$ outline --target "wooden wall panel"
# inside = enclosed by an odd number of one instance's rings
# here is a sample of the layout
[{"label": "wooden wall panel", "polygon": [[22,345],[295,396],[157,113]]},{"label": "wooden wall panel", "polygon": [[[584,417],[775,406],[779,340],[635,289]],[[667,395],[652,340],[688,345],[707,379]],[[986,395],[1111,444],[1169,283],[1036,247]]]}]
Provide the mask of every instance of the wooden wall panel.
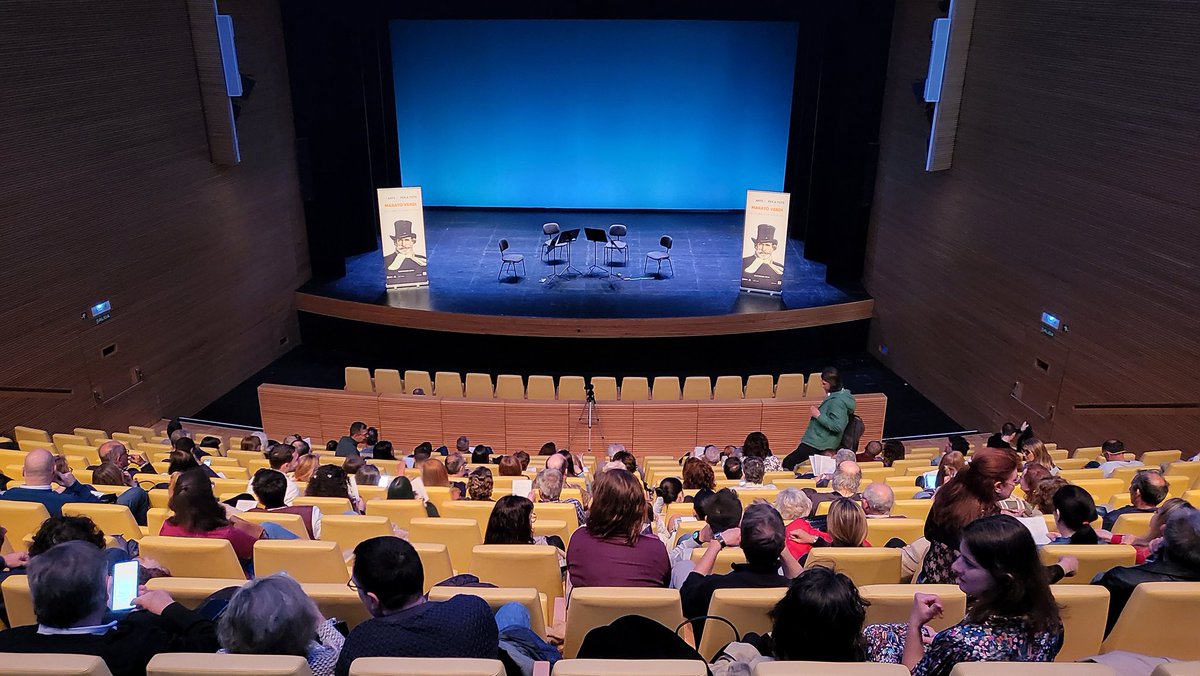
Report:
[{"label": "wooden wall panel", "polygon": [[320,398],[319,414],[320,436],[324,439],[337,439],[348,434],[350,424],[356,421],[364,422],[369,426],[380,427],[379,395],[374,393],[330,390]]},{"label": "wooden wall panel", "polygon": [[[3,206],[0,210],[0,327],[0,386],[66,388],[72,393],[60,399],[0,398],[0,431],[21,423],[54,429],[145,424],[167,416],[192,414],[295,345],[299,339],[291,294],[309,275],[278,3],[249,0],[220,0],[220,10],[234,17],[241,68],[257,83],[238,118],[243,162],[234,168],[211,164],[186,3],[148,0],[99,5],[61,0],[14,0],[0,4],[0,79],[5,85],[0,101]],[[144,377],[134,408],[126,398],[118,410],[95,403],[92,385],[131,379],[131,364]],[[113,302],[113,320],[100,328],[80,313],[104,298]],[[120,360],[101,360],[100,348],[116,343]]]},{"label": "wooden wall panel", "polygon": [[497,453],[507,453],[505,406],[504,402],[489,402],[443,399],[441,409],[443,432],[443,443],[452,448],[458,436],[466,435],[472,447],[479,444],[490,446]]},{"label": "wooden wall panel", "polygon": [[[634,414],[632,402],[599,402],[596,407],[597,419],[593,422],[591,447],[594,452],[606,452],[608,443],[620,443],[638,453],[639,449],[633,446],[634,432]],[[587,450],[589,437],[586,419],[582,417],[585,409],[583,402],[569,402],[570,443],[569,448],[573,450]]]},{"label": "wooden wall panel", "polygon": [[700,408],[697,423],[697,445],[710,444],[721,446],[730,445],[741,446],[748,433],[761,429],[762,421],[762,402],[758,400],[747,400],[738,402],[716,402],[706,403]]},{"label": "wooden wall panel", "polygon": [[634,448],[639,455],[668,453],[677,457],[697,445],[697,423],[699,415],[699,404],[695,402],[673,402],[669,403],[648,401],[649,402],[634,402]]},{"label": "wooden wall panel", "polygon": [[295,433],[313,437],[315,443],[324,437],[320,424],[320,401],[326,394],[335,391],[277,385],[259,390],[259,403],[264,430],[269,438],[281,439],[285,436]]},{"label": "wooden wall panel", "polygon": [[382,394],[379,400],[380,438],[391,441],[397,453],[411,454],[415,447],[425,441],[429,441],[436,448],[443,443],[446,436],[443,431],[440,399],[429,397],[412,397],[400,395]]},{"label": "wooden wall panel", "polygon": [[[926,72],[934,2],[899,0],[896,11],[865,283],[876,302],[871,347],[888,346],[878,357],[963,426],[994,430],[1004,421],[1032,420],[1039,436],[1071,448],[1118,436],[1135,449],[1162,447],[1197,451],[1200,405],[1200,316],[1194,310],[1200,294],[1200,191],[1195,190],[1200,167],[1199,71],[1193,66],[1200,27],[1200,4],[1155,0],[1134,3],[1106,0],[1088,4],[1086,15],[1070,0],[1014,0],[976,5],[952,170],[930,175],[922,170],[928,126],[921,107],[913,104],[911,83]],[[1043,401],[1030,407],[1012,396],[1015,382],[1028,382],[1039,358],[1062,376],[1053,413]],[[1178,408],[1141,414],[1138,409],[1077,412],[1076,404],[1168,403]],[[1038,331],[1042,310],[1059,315],[1070,329],[1050,339]]]},{"label": "wooden wall panel", "polygon": [[804,400],[792,402],[779,402],[771,400],[762,400],[762,421],[760,429],[767,437],[774,454],[783,457],[796,448],[809,421],[809,407],[820,402],[816,400]]},{"label": "wooden wall panel", "polygon": [[569,407],[555,402],[534,403],[513,401],[504,405],[506,448],[511,452],[523,450],[531,455],[537,455],[542,445],[552,440],[558,447],[569,447],[570,415]]}]

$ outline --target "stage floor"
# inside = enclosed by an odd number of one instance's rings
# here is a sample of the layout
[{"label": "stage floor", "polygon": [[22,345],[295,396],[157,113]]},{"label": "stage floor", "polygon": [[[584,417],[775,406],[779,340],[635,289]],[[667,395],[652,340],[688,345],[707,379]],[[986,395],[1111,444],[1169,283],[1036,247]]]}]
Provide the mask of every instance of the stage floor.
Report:
[{"label": "stage floor", "polygon": [[[426,288],[387,290],[384,285],[383,258],[378,250],[347,259],[347,276],[330,282],[309,282],[299,292],[338,300],[404,309],[479,315],[566,318],[659,318],[716,316],[821,307],[868,299],[864,290],[827,285],[824,265],[803,259],[803,242],[788,240],[782,298],[739,292],[743,212],[664,213],[656,212],[469,210],[428,208],[425,213],[430,286]],[[552,267],[538,258],[543,222],[557,221],[564,230],[587,227],[604,228],[615,222],[628,225],[629,265],[616,264],[613,272],[622,277],[586,276],[552,279]],[[654,277],[655,264],[649,265],[649,279],[622,279],[641,276],[646,253],[658,249],[658,239],[665,234],[673,236],[674,277],[665,264],[662,278]],[[526,277],[496,281],[500,266],[499,239],[509,239],[510,252],[525,255]],[[590,245],[581,239],[572,251],[572,264],[585,272],[590,262]]]}]

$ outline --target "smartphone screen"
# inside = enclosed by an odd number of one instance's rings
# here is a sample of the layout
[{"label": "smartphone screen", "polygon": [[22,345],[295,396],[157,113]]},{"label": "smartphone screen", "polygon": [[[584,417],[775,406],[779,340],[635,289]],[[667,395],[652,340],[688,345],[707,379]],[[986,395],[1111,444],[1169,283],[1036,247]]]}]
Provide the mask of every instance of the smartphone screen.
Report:
[{"label": "smartphone screen", "polygon": [[129,610],[133,608],[133,599],[137,596],[139,564],[136,560],[114,564],[112,578],[111,609],[115,611]]},{"label": "smartphone screen", "polygon": [[211,467],[212,463],[212,459],[208,457],[204,457],[206,458],[203,458],[203,464],[207,466]]}]

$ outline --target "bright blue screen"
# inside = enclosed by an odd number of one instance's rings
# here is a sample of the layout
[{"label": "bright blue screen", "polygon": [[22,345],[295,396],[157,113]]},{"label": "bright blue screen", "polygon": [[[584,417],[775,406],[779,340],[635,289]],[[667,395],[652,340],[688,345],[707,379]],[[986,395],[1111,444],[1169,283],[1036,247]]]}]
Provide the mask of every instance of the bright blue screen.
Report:
[{"label": "bright blue screen", "polygon": [[796,23],[772,22],[496,20],[394,20],[390,24],[402,179],[405,186],[422,186],[425,205],[446,206],[650,209],[742,209],[747,189],[783,190],[798,31]]}]

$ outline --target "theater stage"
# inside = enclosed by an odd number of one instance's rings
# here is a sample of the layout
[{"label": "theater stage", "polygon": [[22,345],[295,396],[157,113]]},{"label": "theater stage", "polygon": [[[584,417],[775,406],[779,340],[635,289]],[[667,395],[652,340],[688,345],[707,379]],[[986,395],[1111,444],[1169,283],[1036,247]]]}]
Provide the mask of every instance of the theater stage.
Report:
[{"label": "theater stage", "polygon": [[[330,282],[311,281],[296,292],[299,311],[378,324],[443,331],[509,335],[599,337],[703,336],[803,328],[870,318],[873,302],[861,288],[843,288],[826,284],[824,265],[803,259],[803,242],[788,240],[782,298],[739,292],[743,212],[639,212],[453,209],[425,209],[429,288],[385,290],[382,256],[378,250],[347,259],[347,276]],[[628,228],[628,265],[615,264],[613,278],[601,273],[552,279],[552,266],[539,258],[543,222],[557,221],[563,230],[588,227],[607,229],[611,223],[624,223]],[[511,252],[525,255],[526,277],[498,280],[500,239],[508,239]],[[643,276],[643,263],[664,233],[675,238],[671,254],[674,276],[665,264],[660,278],[651,261],[648,276]],[[581,237],[572,250],[572,266],[585,273],[591,263],[591,245]]]}]

